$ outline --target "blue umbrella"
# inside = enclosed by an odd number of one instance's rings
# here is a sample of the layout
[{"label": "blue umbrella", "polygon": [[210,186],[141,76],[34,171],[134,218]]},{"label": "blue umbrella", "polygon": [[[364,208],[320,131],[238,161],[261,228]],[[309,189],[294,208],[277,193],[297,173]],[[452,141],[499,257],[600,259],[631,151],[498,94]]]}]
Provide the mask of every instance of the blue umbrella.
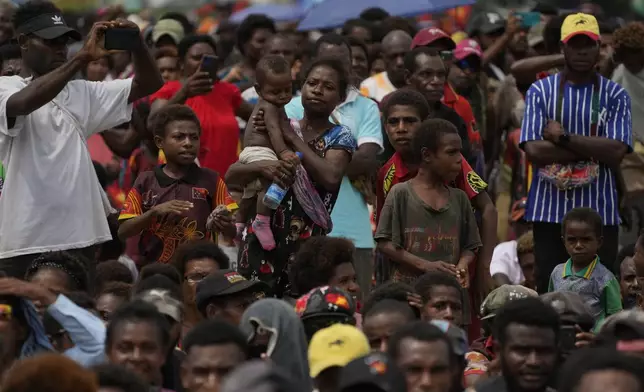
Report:
[{"label": "blue umbrella", "polygon": [[378,7],[383,9],[393,16],[412,16],[427,13],[433,13],[461,6],[474,4],[476,0],[325,0],[320,3],[313,6],[300,23],[298,29],[302,31],[331,28],[340,26],[346,21],[353,18],[358,18],[361,12],[368,8],[374,7]]},{"label": "blue umbrella", "polygon": [[244,9],[231,15],[230,20],[233,23],[241,23],[248,15],[255,14],[263,14],[277,22],[298,21],[304,14],[304,10],[301,6],[293,4],[257,4]]}]

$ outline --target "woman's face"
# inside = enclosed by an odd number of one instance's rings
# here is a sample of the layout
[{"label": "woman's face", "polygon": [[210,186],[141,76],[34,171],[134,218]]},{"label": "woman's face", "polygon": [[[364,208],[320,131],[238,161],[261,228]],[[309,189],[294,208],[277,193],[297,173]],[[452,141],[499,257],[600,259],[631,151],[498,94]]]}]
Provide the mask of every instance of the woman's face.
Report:
[{"label": "woman's face", "polygon": [[341,99],[343,92],[340,91],[339,76],[335,70],[327,66],[321,65],[312,69],[307,76],[304,84],[302,88],[302,103],[305,111],[319,114],[329,116],[337,105],[341,103]]},{"label": "woman's face", "polygon": [[246,57],[250,59],[259,61],[262,55],[264,47],[267,41],[273,34],[271,30],[263,28],[259,28],[254,31],[250,40],[245,44],[244,49]]},{"label": "woman's face", "polygon": [[[46,288],[47,289],[56,294],[68,292],[73,290],[72,284],[68,275],[59,269],[44,267],[38,270],[29,280],[30,282],[35,283]],[[46,310],[43,304],[38,301],[34,301],[34,305],[38,313],[42,316]]]},{"label": "woman's face", "polygon": [[106,57],[90,62],[87,67],[86,77],[88,81],[101,81],[105,80],[106,76],[108,75],[109,69],[109,65]]},{"label": "woman's face", "polygon": [[219,265],[215,260],[208,258],[201,258],[190,260],[185,264],[184,281],[184,285],[185,289],[184,294],[186,305],[194,304],[196,292],[196,285],[211,273],[219,270]]},{"label": "woman's face", "polygon": [[193,75],[197,70],[201,63],[202,57],[205,55],[216,55],[214,48],[208,44],[203,42],[199,42],[191,46],[183,60],[183,76],[186,77]]},{"label": "woman's face", "polygon": [[161,57],[155,61],[165,83],[166,82],[179,79],[179,72],[178,57]]}]

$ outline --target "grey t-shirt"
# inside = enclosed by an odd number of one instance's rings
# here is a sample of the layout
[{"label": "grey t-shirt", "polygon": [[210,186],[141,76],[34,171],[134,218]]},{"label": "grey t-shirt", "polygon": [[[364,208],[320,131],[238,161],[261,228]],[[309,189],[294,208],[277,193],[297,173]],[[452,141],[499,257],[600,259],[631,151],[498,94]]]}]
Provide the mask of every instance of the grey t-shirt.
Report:
[{"label": "grey t-shirt", "polygon": [[[396,184],[389,193],[382,209],[375,237],[376,240],[390,241],[397,247],[402,248],[418,257],[430,261],[443,261],[448,263],[457,264],[463,250],[474,251],[481,246],[481,242],[474,214],[468,197],[462,190],[449,187],[449,199],[447,205],[439,210],[434,209],[423,201],[414,191],[410,181],[404,183]],[[404,275],[412,280],[421,274],[396,263],[394,275]]]}]

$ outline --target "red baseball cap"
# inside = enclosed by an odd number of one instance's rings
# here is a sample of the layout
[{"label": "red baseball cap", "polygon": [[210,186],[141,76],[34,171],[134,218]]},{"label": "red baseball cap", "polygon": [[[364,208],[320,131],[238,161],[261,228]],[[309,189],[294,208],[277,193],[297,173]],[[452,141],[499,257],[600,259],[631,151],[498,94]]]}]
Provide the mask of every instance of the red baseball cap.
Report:
[{"label": "red baseball cap", "polygon": [[483,54],[482,49],[479,44],[475,40],[471,39],[464,39],[459,42],[455,49],[453,53],[455,60],[461,60],[471,55],[477,56],[477,57],[481,58]]},{"label": "red baseball cap", "polygon": [[440,39],[447,39],[451,44],[451,49],[454,49],[456,46],[454,42],[450,36],[442,30],[438,28],[433,27],[429,27],[421,30],[414,36],[411,46],[411,50],[412,49],[429,45],[436,41]]}]

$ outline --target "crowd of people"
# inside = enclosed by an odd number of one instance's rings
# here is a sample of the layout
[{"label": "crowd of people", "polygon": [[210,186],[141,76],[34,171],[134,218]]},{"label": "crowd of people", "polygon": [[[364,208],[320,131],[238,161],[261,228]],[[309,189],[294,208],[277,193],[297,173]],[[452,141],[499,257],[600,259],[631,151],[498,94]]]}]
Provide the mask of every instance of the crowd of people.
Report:
[{"label": "crowd of people", "polygon": [[48,0],[30,0],[19,6],[0,2],[0,391],[87,392],[265,392],[548,392],[599,391],[634,392],[644,390],[644,233],[644,144],[637,126],[644,118],[644,24],[607,18],[599,7],[587,2],[568,13],[540,4],[528,12],[489,11],[473,15],[465,31],[445,31],[436,26],[419,28],[414,20],[391,16],[379,8],[368,9],[336,31],[300,32],[279,28],[267,15],[252,14],[237,26],[224,20],[209,31],[197,30],[184,14],[168,13],[155,21],[146,13],[127,15],[120,7],[104,9],[86,20],[84,33],[67,24],[64,13]]}]

